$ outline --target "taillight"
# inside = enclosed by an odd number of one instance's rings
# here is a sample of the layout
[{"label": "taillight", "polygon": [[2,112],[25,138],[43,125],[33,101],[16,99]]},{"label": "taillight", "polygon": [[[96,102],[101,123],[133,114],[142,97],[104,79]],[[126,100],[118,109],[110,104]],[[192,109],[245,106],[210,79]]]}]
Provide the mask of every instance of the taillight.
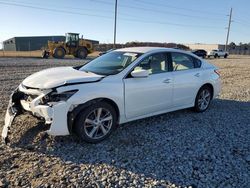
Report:
[{"label": "taillight", "polygon": [[215,73],[220,77],[220,73],[218,69],[214,70]]}]

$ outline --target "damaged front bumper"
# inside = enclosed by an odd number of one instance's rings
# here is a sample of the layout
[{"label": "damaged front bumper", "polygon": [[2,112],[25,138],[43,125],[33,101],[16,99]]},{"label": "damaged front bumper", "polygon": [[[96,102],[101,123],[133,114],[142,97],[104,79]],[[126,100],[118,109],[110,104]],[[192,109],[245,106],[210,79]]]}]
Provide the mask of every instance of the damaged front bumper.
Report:
[{"label": "damaged front bumper", "polygon": [[5,117],[5,124],[3,128],[2,134],[2,138],[5,143],[9,142],[8,141],[8,133],[13,122],[16,117],[26,111],[31,113],[33,116],[44,119],[46,124],[50,124],[50,128],[47,132],[51,135],[66,135],[70,134],[68,129],[67,122],[67,114],[70,108],[69,104],[65,101],[61,101],[53,103],[47,104],[41,104],[41,99],[46,95],[51,92],[51,90],[41,91],[34,89],[25,88],[25,87],[21,85],[11,94],[9,103]]},{"label": "damaged front bumper", "polygon": [[21,112],[20,103],[18,101],[19,98],[21,98],[20,93],[17,92],[17,89],[11,94],[10,99],[6,113],[5,118],[5,124],[2,131],[2,138],[5,143],[9,142],[8,141],[8,132],[13,122],[15,117]]}]

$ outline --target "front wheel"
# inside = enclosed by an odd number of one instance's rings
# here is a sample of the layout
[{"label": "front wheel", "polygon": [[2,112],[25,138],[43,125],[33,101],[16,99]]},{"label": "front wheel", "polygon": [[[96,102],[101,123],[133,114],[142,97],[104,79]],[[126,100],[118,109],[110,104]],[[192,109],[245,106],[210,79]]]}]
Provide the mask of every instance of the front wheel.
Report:
[{"label": "front wheel", "polygon": [[64,49],[62,47],[58,47],[54,49],[53,52],[53,57],[59,59],[63,59],[64,58],[66,53]]},{"label": "front wheel", "polygon": [[87,142],[92,143],[97,143],[103,140],[109,136],[115,128],[117,123],[117,116],[113,106],[105,102],[98,102],[88,107],[78,114],[75,125],[75,132],[80,139]]},{"label": "front wheel", "polygon": [[207,110],[210,104],[212,97],[212,93],[210,88],[206,86],[205,86],[201,88],[198,93],[196,97],[195,102],[194,110],[197,112],[203,112]]},{"label": "front wheel", "polygon": [[77,51],[77,57],[81,59],[86,59],[86,58],[88,54],[87,50],[84,48],[79,48]]},{"label": "front wheel", "polygon": [[228,56],[228,54],[226,54],[225,53],[224,58],[227,58]]}]

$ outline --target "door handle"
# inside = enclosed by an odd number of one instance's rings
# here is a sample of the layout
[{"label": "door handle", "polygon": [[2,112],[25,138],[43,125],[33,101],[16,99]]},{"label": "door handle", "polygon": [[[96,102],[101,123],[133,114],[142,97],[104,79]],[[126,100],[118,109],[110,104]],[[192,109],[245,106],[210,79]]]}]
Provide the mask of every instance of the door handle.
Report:
[{"label": "door handle", "polygon": [[162,82],[165,83],[170,83],[171,81],[171,79],[166,79]]},{"label": "door handle", "polygon": [[200,77],[200,73],[197,73],[193,76]]}]

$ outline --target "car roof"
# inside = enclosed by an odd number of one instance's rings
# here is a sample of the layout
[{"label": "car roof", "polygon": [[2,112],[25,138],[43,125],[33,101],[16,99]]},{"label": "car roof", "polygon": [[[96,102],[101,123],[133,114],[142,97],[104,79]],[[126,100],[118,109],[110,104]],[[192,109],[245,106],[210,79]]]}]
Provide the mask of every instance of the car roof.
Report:
[{"label": "car roof", "polygon": [[115,50],[114,51],[128,52],[141,53],[157,52],[165,51],[168,52],[187,52],[182,50],[172,48],[156,47],[131,47],[129,48],[123,48]]},{"label": "car roof", "polygon": [[203,49],[194,49],[191,51],[206,51]]}]

